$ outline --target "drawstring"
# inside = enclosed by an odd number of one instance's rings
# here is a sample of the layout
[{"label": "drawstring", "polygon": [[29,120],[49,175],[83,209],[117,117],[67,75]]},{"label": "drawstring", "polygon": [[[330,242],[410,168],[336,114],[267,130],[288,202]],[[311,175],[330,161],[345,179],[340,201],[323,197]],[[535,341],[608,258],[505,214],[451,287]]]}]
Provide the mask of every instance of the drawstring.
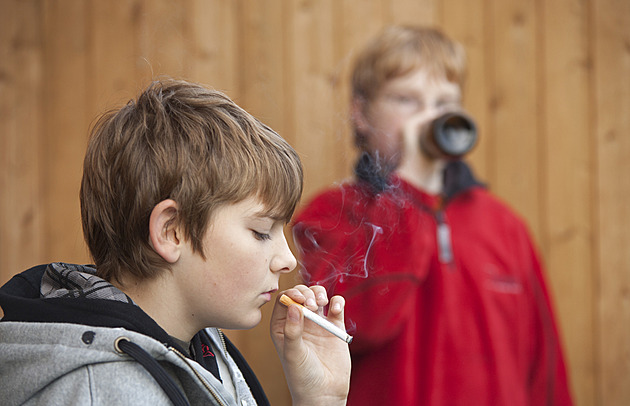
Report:
[{"label": "drawstring", "polygon": [[143,366],[153,377],[164,391],[171,401],[176,406],[191,406],[182,392],[165,370],[152,356],[139,346],[125,337],[119,337],[114,344],[116,350],[121,353],[124,353],[130,356]]}]

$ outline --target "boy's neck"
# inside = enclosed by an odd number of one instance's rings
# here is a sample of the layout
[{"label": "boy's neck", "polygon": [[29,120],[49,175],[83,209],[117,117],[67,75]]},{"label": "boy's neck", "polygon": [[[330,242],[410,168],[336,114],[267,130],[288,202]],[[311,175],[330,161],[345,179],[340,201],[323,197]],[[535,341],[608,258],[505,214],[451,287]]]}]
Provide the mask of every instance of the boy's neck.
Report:
[{"label": "boy's neck", "polygon": [[168,280],[172,276],[172,272],[163,272],[161,275],[154,278],[142,280],[132,279],[128,278],[123,280],[122,284],[113,281],[114,286],[115,286],[126,294],[146,313],[161,327],[171,336],[183,342],[190,342],[199,329],[192,327],[192,323],[187,322],[188,316],[184,310],[185,305],[173,290],[174,284]]},{"label": "boy's neck", "polygon": [[402,163],[397,172],[400,177],[412,185],[430,194],[438,194],[442,192],[443,186],[443,172],[446,162],[443,160],[432,160],[426,159],[418,159]]}]

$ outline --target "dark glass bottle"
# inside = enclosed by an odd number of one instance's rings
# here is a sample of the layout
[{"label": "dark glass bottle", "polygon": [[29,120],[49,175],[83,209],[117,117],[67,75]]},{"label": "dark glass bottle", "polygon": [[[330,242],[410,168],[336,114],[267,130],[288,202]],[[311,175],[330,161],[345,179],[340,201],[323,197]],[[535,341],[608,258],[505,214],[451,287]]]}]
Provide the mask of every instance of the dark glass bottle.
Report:
[{"label": "dark glass bottle", "polygon": [[459,159],[472,150],[476,143],[477,139],[477,131],[476,126],[473,120],[465,114],[460,112],[448,112],[435,119],[423,128],[420,138],[420,147],[423,153],[432,158],[455,159]]}]

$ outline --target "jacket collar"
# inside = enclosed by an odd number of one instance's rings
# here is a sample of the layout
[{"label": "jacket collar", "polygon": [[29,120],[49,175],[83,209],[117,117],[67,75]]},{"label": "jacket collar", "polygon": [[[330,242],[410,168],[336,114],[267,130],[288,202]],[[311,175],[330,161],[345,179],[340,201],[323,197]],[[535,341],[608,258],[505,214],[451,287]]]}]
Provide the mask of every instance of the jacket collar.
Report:
[{"label": "jacket collar", "polygon": [[[455,196],[474,187],[485,187],[485,185],[476,179],[471,169],[464,161],[458,160],[454,160],[448,162],[445,166],[443,176],[443,186],[442,197],[445,202],[452,200]],[[392,188],[395,183],[393,180],[393,176],[390,171],[386,171],[370,154],[363,153],[359,158],[355,166],[355,175],[359,181],[369,186],[369,187],[374,194],[378,194]]]}]

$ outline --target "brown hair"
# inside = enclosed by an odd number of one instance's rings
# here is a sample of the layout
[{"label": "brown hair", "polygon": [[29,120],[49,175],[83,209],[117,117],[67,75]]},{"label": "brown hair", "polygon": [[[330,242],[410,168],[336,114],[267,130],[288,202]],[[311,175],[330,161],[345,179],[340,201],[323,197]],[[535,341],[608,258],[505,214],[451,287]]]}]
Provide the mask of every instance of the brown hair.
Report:
[{"label": "brown hair", "polygon": [[195,251],[204,256],[202,241],[213,212],[220,205],[239,202],[251,196],[257,196],[266,207],[270,216],[289,221],[301,196],[303,181],[303,171],[298,155],[290,145],[271,129],[257,120],[222,93],[188,82],[170,79],[154,82],[134,100],[121,108],[104,114],[93,127],[84,162],[84,169],[80,195],[83,233],[99,275],[105,279],[121,281],[122,272],[127,272],[135,278],[146,279],[156,275],[169,265],[151,248],[148,235],[149,216],[157,203],[171,198],[178,203],[177,221]]},{"label": "brown hair", "polygon": [[466,66],[465,51],[460,44],[450,39],[436,29],[411,26],[389,26],[363,48],[356,58],[352,72],[352,82],[353,96],[361,98],[368,101],[372,99],[385,82],[391,79],[408,74],[417,69],[427,69],[431,75],[442,77],[463,87]]}]

